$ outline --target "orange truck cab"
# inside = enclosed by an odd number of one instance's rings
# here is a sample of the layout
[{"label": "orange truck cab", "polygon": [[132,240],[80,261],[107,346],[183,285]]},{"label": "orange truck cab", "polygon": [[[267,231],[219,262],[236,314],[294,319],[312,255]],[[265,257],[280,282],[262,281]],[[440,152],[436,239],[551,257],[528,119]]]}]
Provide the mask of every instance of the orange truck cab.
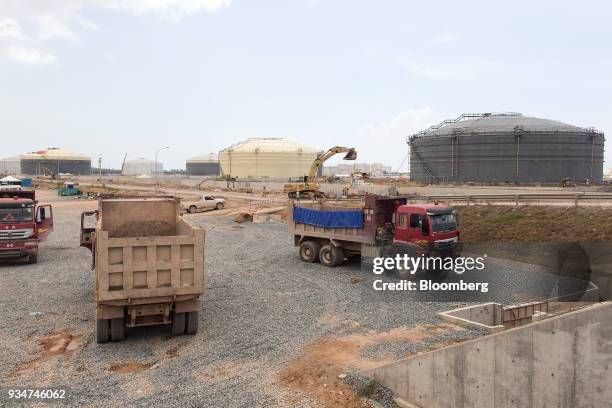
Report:
[{"label": "orange truck cab", "polygon": [[9,259],[28,258],[30,263],[36,263],[39,245],[42,240],[46,238],[53,228],[53,218],[52,207],[48,205],[37,206],[34,190],[4,190],[0,191],[0,259]]}]

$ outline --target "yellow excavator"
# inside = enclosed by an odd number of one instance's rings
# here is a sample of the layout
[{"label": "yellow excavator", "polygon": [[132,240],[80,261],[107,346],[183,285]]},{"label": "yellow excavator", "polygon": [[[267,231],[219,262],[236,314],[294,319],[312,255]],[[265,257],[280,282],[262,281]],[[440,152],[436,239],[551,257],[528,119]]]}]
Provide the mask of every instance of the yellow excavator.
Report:
[{"label": "yellow excavator", "polygon": [[297,183],[289,183],[284,185],[284,192],[287,193],[289,198],[296,198],[299,192],[300,197],[305,198],[312,195],[315,198],[319,198],[325,195],[319,191],[320,186],[316,181],[316,177],[318,170],[323,163],[338,153],[346,153],[342,160],[354,160],[358,157],[355,148],[351,148],[336,146],[331,148],[324,153],[318,155],[312,164],[308,175],[304,177],[304,181]]}]

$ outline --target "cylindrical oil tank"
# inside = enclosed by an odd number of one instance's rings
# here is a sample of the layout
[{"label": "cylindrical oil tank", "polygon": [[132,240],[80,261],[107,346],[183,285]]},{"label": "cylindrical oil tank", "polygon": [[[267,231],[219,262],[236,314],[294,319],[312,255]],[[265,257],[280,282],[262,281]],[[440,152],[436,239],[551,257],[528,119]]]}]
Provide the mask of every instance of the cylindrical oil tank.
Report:
[{"label": "cylindrical oil tank", "polygon": [[18,156],[14,157],[11,157],[0,159],[0,174],[21,174],[21,158]]},{"label": "cylindrical oil tank", "polygon": [[188,175],[201,176],[216,176],[220,175],[220,164],[218,159],[215,154],[211,153],[210,154],[201,156],[194,157],[186,161],[186,172]]},{"label": "cylindrical oil tank", "polygon": [[21,173],[31,175],[56,175],[62,173],[67,173],[75,175],[86,175],[91,174],[91,157],[80,154],[74,153],[58,148],[49,148],[47,149],[29,153],[21,156],[20,164],[21,164]]},{"label": "cylindrical oil tank", "polygon": [[479,114],[464,114],[454,120],[448,120],[411,136],[407,139],[410,149],[410,172],[412,180],[431,183],[441,182],[526,183],[540,183],[557,184],[566,179],[576,182],[602,183],[603,174],[604,134],[592,128],[582,128],[557,121],[525,116],[519,113]]},{"label": "cylindrical oil tank", "polygon": [[308,174],[311,166],[317,155],[315,150],[298,143],[279,138],[252,138],[220,151],[219,158],[222,173],[226,176],[241,178],[249,178],[268,177],[274,179],[286,179],[294,177],[302,177]]},{"label": "cylindrical oil tank", "polygon": [[152,175],[163,172],[163,164],[159,160],[156,164],[154,160],[143,158],[138,158],[136,159],[129,160],[124,163],[122,171],[122,175],[130,175],[134,176],[143,175]]}]

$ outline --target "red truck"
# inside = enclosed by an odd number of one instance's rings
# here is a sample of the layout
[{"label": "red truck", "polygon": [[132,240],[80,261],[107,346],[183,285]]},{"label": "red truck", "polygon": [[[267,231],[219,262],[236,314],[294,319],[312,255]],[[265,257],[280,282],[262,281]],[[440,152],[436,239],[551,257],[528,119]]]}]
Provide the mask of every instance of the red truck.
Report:
[{"label": "red truck", "polygon": [[36,263],[39,245],[42,240],[46,238],[53,228],[53,220],[52,207],[48,205],[38,206],[35,197],[35,190],[10,190],[2,189],[0,193],[0,259],[9,259],[28,258],[30,263]]},{"label": "red truck", "polygon": [[410,196],[386,197],[367,194],[363,201],[355,204],[345,203],[328,203],[324,204],[289,202],[289,232],[293,235],[294,245],[299,247],[300,258],[305,262],[320,262],[324,265],[331,267],[338,265],[347,258],[358,255],[368,258],[401,254],[449,257],[460,257],[460,245],[457,218],[453,209],[449,206],[437,204],[409,204]]}]

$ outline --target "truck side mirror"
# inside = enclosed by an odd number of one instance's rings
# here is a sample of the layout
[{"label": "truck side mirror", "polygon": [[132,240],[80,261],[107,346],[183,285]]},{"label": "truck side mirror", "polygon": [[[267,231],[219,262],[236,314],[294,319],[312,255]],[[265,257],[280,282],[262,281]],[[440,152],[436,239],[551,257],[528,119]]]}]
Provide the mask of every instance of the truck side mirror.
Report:
[{"label": "truck side mirror", "polygon": [[46,219],[46,215],[45,208],[43,207],[41,207],[39,211],[40,211],[40,220],[41,222]]},{"label": "truck side mirror", "polygon": [[425,236],[429,235],[429,227],[428,220],[425,218],[423,218],[421,222],[421,230],[423,235]]}]

